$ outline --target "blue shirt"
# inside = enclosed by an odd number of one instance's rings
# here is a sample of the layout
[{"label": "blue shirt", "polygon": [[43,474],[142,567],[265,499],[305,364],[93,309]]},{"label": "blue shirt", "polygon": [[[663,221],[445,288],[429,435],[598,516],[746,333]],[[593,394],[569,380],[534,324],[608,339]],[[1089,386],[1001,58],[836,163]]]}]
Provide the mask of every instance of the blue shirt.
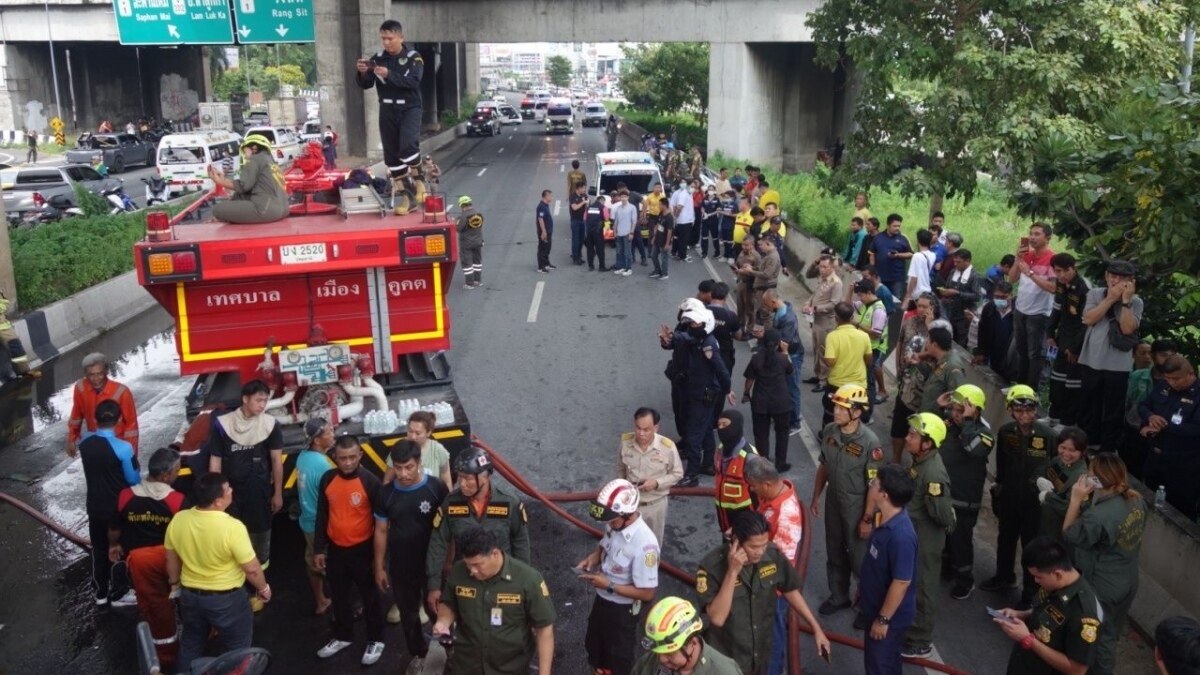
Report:
[{"label": "blue shirt", "polygon": [[881,284],[876,288],[875,293],[878,299],[883,302],[885,308],[888,314],[891,314],[895,309],[895,300],[894,296],[890,290],[886,285]]},{"label": "blue shirt", "polygon": [[861,228],[851,234],[843,255],[843,260],[854,267],[858,267],[861,249],[866,238],[866,230]]},{"label": "blue shirt", "polygon": [[311,534],[315,532],[315,526],[320,482],[323,475],[335,465],[321,452],[308,448],[301,452],[296,462],[297,480],[297,489],[301,510],[299,525],[304,533]]},{"label": "blue shirt", "polygon": [[935,264],[943,263],[947,253],[945,244],[939,243],[934,243],[930,249],[935,255]]},{"label": "blue shirt", "polygon": [[875,265],[881,281],[886,284],[906,281],[906,259],[898,257],[894,258],[888,256],[890,252],[904,253],[913,251],[906,237],[901,232],[892,237],[886,230],[881,230],[872,240],[871,249],[874,253]]},{"label": "blue shirt", "polygon": [[[545,229],[548,234],[552,233],[553,229],[553,220],[549,206],[544,201],[539,201],[536,210],[536,218],[539,218],[544,222]],[[537,222],[535,218],[535,226]]]},{"label": "blue shirt", "polygon": [[859,586],[861,611],[871,620],[878,616],[885,600],[888,589],[893,580],[907,580],[911,582],[907,588],[903,599],[892,618],[893,624],[911,621],[916,615],[916,571],[918,539],[906,509],[902,511],[875,529],[871,535],[861,568]]}]

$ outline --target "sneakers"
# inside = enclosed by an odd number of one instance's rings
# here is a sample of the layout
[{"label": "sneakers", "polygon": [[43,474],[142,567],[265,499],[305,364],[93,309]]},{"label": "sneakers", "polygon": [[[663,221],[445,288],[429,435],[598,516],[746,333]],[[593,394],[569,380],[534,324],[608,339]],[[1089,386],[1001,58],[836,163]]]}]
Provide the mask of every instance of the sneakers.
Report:
[{"label": "sneakers", "polygon": [[901,652],[901,657],[911,659],[928,659],[932,654],[933,648],[932,644],[923,646],[910,645],[903,648]]},{"label": "sneakers", "polygon": [[401,614],[397,605],[393,604],[386,614],[386,621],[390,624],[399,624],[401,621]]},{"label": "sneakers", "polygon": [[332,639],[316,653],[319,658],[329,658],[338,653],[352,644],[351,642]]},{"label": "sneakers", "polygon": [[622,275],[625,276],[631,276],[632,274],[632,270],[628,268],[627,268],[622,271]]},{"label": "sneakers", "polygon": [[624,268],[616,268],[612,270],[615,275],[622,275],[624,272]]},{"label": "sneakers", "polygon": [[550,270],[547,268],[538,268],[537,272],[545,274],[549,274]]},{"label": "sneakers", "polygon": [[789,436],[797,435],[797,434],[801,433],[802,429],[802,425],[798,425],[789,427]]},{"label": "sneakers", "polygon": [[1017,588],[1017,583],[1015,579],[1005,580],[998,577],[993,577],[979,584],[980,590],[991,592],[999,592]]},{"label": "sneakers", "polygon": [[827,616],[834,614],[843,609],[851,607],[851,602],[847,600],[840,602],[834,602],[833,598],[831,597],[822,602],[817,611],[822,615]]},{"label": "sneakers", "polygon": [[119,598],[111,600],[111,606],[116,607],[125,607],[136,606],[137,602],[136,592],[131,588],[124,595]]},{"label": "sneakers", "polygon": [[686,474],[676,485],[680,487],[697,487],[699,484],[699,478],[698,474]]},{"label": "sneakers", "polygon": [[966,585],[956,583],[951,590],[950,594],[953,599],[960,600],[964,600],[970,597],[975,587],[973,583]]},{"label": "sneakers", "polygon": [[360,663],[365,666],[369,666],[378,662],[382,655],[384,648],[384,642],[369,642],[364,652]]},{"label": "sneakers", "polygon": [[548,269],[553,270],[558,269],[557,266],[556,266],[552,264],[548,264],[547,267]]},{"label": "sneakers", "polygon": [[98,606],[105,606],[109,604],[109,599],[106,593],[105,595],[97,595],[95,598],[95,604]]},{"label": "sneakers", "polygon": [[669,275],[663,275],[657,278],[660,279],[658,280],[663,281],[669,279]]},{"label": "sneakers", "polygon": [[662,276],[660,272],[654,272],[649,274],[649,278],[657,279],[658,278]]},{"label": "sneakers", "polygon": [[689,254],[682,259],[682,262],[689,263],[693,262],[693,259]]}]

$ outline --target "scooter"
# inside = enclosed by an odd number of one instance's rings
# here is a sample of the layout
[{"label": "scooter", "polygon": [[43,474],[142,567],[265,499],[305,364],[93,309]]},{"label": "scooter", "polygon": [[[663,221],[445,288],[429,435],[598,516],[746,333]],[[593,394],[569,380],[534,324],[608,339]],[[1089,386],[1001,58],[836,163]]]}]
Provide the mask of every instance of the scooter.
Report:
[{"label": "scooter", "polygon": [[39,208],[26,212],[21,219],[21,224],[28,227],[55,222],[65,218],[80,217],[85,215],[82,209],[73,205],[65,195],[54,195]]},{"label": "scooter", "polygon": [[138,207],[134,201],[126,194],[123,188],[123,181],[118,181],[115,185],[103,190],[101,194],[109,203],[113,207],[110,211],[110,215],[114,215],[126,212],[136,211]]},{"label": "scooter", "polygon": [[160,176],[154,176],[140,179],[145,185],[146,207],[161,204],[167,202],[167,182]]}]

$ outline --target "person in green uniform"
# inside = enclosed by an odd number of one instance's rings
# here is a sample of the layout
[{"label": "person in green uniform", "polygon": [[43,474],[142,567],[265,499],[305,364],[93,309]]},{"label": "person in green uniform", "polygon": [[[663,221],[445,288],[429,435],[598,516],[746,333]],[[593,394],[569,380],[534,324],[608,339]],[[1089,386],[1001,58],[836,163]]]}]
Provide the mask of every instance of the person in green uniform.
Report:
[{"label": "person in green uniform", "polygon": [[994,440],[990,427],[982,415],[986,402],[986,396],[982,389],[973,384],[964,384],[939,398],[939,404],[951,411],[947,426],[947,436],[939,451],[950,479],[952,503],[956,522],[955,529],[946,536],[946,553],[943,557],[943,579],[948,566],[949,576],[954,582],[950,595],[957,600],[966,600],[975,588],[973,569],[974,555],[973,533],[982,503],[983,490],[988,466],[988,459],[994,445]]},{"label": "person in green uniform", "polygon": [[475,526],[461,535],[455,542],[463,557],[452,566],[444,586],[443,601],[437,606],[437,618],[431,632],[434,636],[443,639],[455,630],[449,664],[454,675],[524,675],[528,672],[536,650],[539,674],[553,675],[555,610],[545,581],[536,569],[504,552],[495,533],[482,527]]},{"label": "person in green uniform", "polygon": [[493,466],[486,452],[478,447],[472,447],[459,454],[456,461],[458,486],[447,495],[434,517],[426,561],[427,591],[427,604],[430,612],[435,612],[442,592],[442,575],[451,542],[455,543],[455,560],[462,558],[459,538],[464,532],[480,526],[494,533],[502,552],[528,564],[532,564],[526,512],[519,498],[492,484],[490,478]]},{"label": "person in green uniform", "polygon": [[[1078,569],[1093,588],[1103,610],[1104,621],[1100,629],[1095,663],[1089,672],[1101,675],[1112,675],[1115,665],[1115,648],[1138,587],[1138,559],[1145,526],[1146,514],[1143,497],[1127,485],[1127,471],[1123,460],[1114,453],[1100,453],[1091,458],[1087,475],[1077,480],[1071,489],[1070,500],[1063,523],[1063,533],[1066,543],[1073,547],[1073,556]],[[1083,503],[1090,498],[1090,505],[1085,508]]]},{"label": "person in green uniform", "polygon": [[[1018,540],[1025,546],[1036,537],[1040,526],[1041,512],[1035,480],[1038,470],[1047,460],[1057,436],[1052,428],[1038,420],[1038,396],[1029,385],[1015,384],[1008,390],[1005,401],[1013,420],[1001,426],[997,432],[996,479],[991,489],[993,510],[999,521],[995,576],[980,584],[980,589],[989,592],[1003,592],[1017,587],[1014,567]],[[1024,571],[1020,607],[1026,607],[1036,590],[1032,575]]]},{"label": "person in green uniform", "polygon": [[1036,484],[1039,491],[1038,498],[1041,505],[1041,520],[1039,535],[1062,539],[1063,522],[1070,500],[1070,492],[1080,476],[1087,472],[1086,452],[1087,446],[1087,437],[1085,432],[1078,427],[1068,426],[1059,431],[1057,446],[1057,455],[1043,466],[1036,480]]},{"label": "person in green uniform", "polygon": [[801,581],[797,572],[778,549],[770,543],[768,523],[763,515],[750,509],[735,514],[732,527],[733,539],[710,552],[702,559],[696,577],[696,590],[710,624],[707,630],[709,642],[736,662],[745,675],[765,675],[771,658],[777,591],[812,629],[818,653],[824,656],[830,654],[830,643],[801,594]]},{"label": "person in green uniform", "polygon": [[821,434],[821,451],[809,508],[815,517],[821,517],[820,497],[827,486],[825,535],[827,555],[827,576],[830,595],[817,609],[821,615],[830,615],[851,605],[849,593],[851,574],[858,575],[871,531],[872,515],[867,506],[866,499],[869,482],[875,478],[878,468],[885,463],[883,450],[877,435],[861,420],[869,406],[869,398],[864,387],[854,384],[840,386],[831,396],[833,407],[833,421],[824,428]]},{"label": "person in green uniform", "polygon": [[633,667],[632,675],[743,675],[742,671],[734,661],[706,643],[699,634],[705,627],[693,604],[684,599],[672,596],[661,600],[653,606],[647,616],[642,644],[646,651]]},{"label": "person in green uniform", "polygon": [[274,222],[287,217],[290,213],[288,199],[283,174],[272,157],[271,142],[262,134],[250,134],[242,141],[241,148],[244,155],[237,180],[227,177],[213,164],[209,164],[208,173],[210,180],[232,193],[232,199],[213,203],[213,216],[216,220],[236,224],[262,224]]},{"label": "person in green uniform", "polygon": [[943,395],[951,393],[958,387],[966,383],[965,372],[967,361],[954,351],[953,333],[948,327],[937,325],[929,328],[929,338],[925,347],[926,356],[934,358],[932,369],[923,386],[920,407],[917,412],[928,412],[940,415],[944,406],[940,401]]},{"label": "person in green uniform", "polygon": [[1034,595],[1031,608],[1026,610],[1003,608],[992,619],[1014,643],[1007,666],[1007,675],[1051,675],[1059,673],[1078,675],[1088,672],[1096,653],[1102,615],[1099,602],[1087,580],[1073,567],[1070,555],[1062,542],[1048,537],[1037,537],[1023,547],[1022,564],[1031,574],[1040,590]]},{"label": "person in green uniform", "polygon": [[913,464],[909,471],[915,482],[914,498],[906,507],[918,538],[917,602],[915,618],[905,637],[905,643],[900,655],[906,658],[926,658],[931,655],[936,607],[933,595],[947,533],[955,528],[955,514],[952,503],[950,478],[938,450],[948,434],[942,417],[924,411],[908,417],[909,431],[905,440],[905,450],[913,456]]}]

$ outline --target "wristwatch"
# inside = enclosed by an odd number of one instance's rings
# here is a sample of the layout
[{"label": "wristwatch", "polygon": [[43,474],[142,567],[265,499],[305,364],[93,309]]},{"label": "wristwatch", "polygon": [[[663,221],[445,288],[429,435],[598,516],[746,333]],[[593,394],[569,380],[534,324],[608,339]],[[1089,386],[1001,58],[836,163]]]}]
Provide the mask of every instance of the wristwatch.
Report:
[{"label": "wristwatch", "polygon": [[608,585],[606,588],[607,592],[614,594],[616,594],[615,584],[610,580]]},{"label": "wristwatch", "polygon": [[875,620],[878,624],[886,626],[890,624],[891,617],[883,615],[878,615]]}]

